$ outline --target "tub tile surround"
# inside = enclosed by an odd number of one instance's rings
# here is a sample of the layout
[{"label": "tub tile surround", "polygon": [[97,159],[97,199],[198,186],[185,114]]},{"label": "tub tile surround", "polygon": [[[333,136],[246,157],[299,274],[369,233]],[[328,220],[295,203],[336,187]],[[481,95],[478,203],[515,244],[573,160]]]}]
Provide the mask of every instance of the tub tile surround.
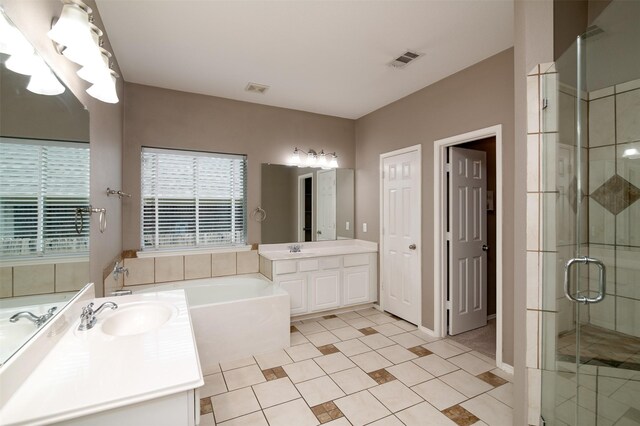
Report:
[{"label": "tub tile surround", "polygon": [[[437,340],[418,331],[410,324],[374,309],[368,308],[293,321],[290,334],[305,338],[291,339],[292,347],[223,364],[215,373],[205,377],[205,386],[200,389],[201,403],[201,425],[234,425],[238,424],[291,425],[424,425],[427,418],[432,424],[463,425],[477,424],[500,425],[511,424],[512,376],[497,368],[487,359],[458,343],[447,339]],[[350,324],[375,316],[384,316],[391,321],[384,322],[403,331],[388,338],[373,328],[367,337]],[[244,387],[237,388],[237,377],[248,377],[248,370],[252,379],[243,383]],[[413,343],[412,347],[404,348],[390,338]],[[336,343],[321,346],[327,335],[332,335]],[[335,329],[335,318],[345,322]],[[254,374],[255,370],[261,370],[263,378]],[[377,335],[382,339],[367,339]]]},{"label": "tub tile surround", "polygon": [[80,290],[89,280],[89,261],[52,261],[52,263],[45,264],[5,266],[0,267],[0,298],[26,296],[31,295],[68,292]]},{"label": "tub tile surround", "polygon": [[112,292],[125,286],[129,286],[198,279],[256,273],[260,271],[258,254],[257,250],[242,250],[240,251],[205,253],[178,255],[164,255],[124,258],[123,265],[129,270],[129,274],[124,276],[122,283],[114,283],[113,274],[108,274],[104,281],[105,294],[109,294],[107,288]]}]

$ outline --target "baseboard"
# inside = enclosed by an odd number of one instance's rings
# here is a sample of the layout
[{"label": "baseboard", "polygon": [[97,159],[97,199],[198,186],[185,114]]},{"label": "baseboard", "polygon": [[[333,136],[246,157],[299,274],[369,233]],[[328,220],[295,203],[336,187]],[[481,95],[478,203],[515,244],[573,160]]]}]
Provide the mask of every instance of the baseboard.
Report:
[{"label": "baseboard", "polygon": [[442,336],[437,335],[434,331],[423,326],[418,326],[419,331],[420,331],[432,337],[435,337],[438,338]]},{"label": "baseboard", "polygon": [[512,375],[514,374],[514,367],[510,365],[503,362],[497,367],[500,368],[500,369]]}]

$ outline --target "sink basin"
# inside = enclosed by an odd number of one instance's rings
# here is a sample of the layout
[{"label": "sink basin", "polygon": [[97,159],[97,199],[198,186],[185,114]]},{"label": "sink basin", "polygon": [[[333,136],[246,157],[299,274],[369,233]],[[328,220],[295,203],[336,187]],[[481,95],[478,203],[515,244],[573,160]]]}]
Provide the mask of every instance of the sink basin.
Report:
[{"label": "sink basin", "polygon": [[106,334],[114,336],[127,336],[141,334],[158,329],[170,319],[174,312],[174,308],[168,304],[153,302],[144,302],[122,305],[107,318],[104,321],[102,325],[102,331]]}]

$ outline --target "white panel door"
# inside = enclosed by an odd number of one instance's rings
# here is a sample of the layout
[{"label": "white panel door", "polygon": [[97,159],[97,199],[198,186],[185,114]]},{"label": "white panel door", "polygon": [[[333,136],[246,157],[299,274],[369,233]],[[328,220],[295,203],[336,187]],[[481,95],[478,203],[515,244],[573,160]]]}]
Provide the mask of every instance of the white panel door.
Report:
[{"label": "white panel door", "polygon": [[383,163],[383,270],[382,293],[384,310],[415,324],[419,322],[421,304],[419,299],[420,273],[420,217],[421,207],[419,203],[420,179],[420,169],[421,161],[420,154],[418,150],[384,158]]},{"label": "white panel door", "polygon": [[487,321],[487,255],[483,248],[487,243],[486,208],[486,152],[457,148],[450,148],[450,161],[451,167],[449,183],[449,218],[451,237],[449,248],[449,298],[451,306],[448,312],[449,318],[449,334],[454,335],[486,325]]},{"label": "white panel door", "polygon": [[335,170],[321,170],[317,172],[317,241],[328,240],[336,240],[336,234],[336,171]]},{"label": "white panel door", "polygon": [[290,302],[291,314],[307,313],[308,309],[307,283],[306,275],[290,275],[292,276],[282,277],[278,279],[278,283],[283,289],[289,293],[290,297]]},{"label": "white panel door", "polygon": [[365,303],[370,301],[370,266],[359,266],[355,267],[345,268],[343,272],[344,301],[344,305],[348,305],[358,303]]},{"label": "white panel door", "polygon": [[339,271],[325,271],[311,274],[311,311],[328,309],[338,307],[340,304],[340,276]]}]

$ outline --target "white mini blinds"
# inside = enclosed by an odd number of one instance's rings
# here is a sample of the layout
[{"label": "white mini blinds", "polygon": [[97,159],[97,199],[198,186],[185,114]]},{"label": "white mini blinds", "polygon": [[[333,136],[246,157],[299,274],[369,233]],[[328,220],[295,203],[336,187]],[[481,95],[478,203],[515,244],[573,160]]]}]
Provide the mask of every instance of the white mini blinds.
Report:
[{"label": "white mini blinds", "polygon": [[247,165],[246,156],[149,148],[142,147],[142,199],[141,218],[142,222],[141,237],[143,250],[157,250],[177,248],[227,247],[246,244],[246,173]]},{"label": "white mini blinds", "polygon": [[4,138],[0,139],[0,257],[5,258],[19,257],[23,259],[51,256],[89,256],[89,226],[78,235],[75,226],[75,212],[77,208],[89,207],[90,187],[90,152],[88,143],[80,143]]}]

